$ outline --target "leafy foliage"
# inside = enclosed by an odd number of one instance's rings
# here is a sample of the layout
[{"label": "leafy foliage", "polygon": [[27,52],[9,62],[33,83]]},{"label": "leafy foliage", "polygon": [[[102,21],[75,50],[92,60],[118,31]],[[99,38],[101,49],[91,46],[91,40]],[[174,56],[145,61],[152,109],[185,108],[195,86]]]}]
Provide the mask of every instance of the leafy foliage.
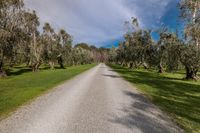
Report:
[{"label": "leafy foliage", "polygon": [[[48,64],[51,69],[54,69],[55,64],[59,64],[61,68],[64,68],[64,64],[68,66],[73,65],[85,64],[107,60],[106,55],[102,50],[95,47],[91,47],[85,43],[76,45],[74,48],[72,44],[73,39],[71,35],[67,33],[63,28],[57,34],[51,25],[47,22],[44,24],[42,33],[40,33],[39,28],[40,24],[39,19],[35,11],[25,10],[23,0],[0,0],[0,18],[1,19],[0,24],[0,76],[6,76],[6,70],[13,66],[13,65],[24,64],[32,68],[33,71],[38,71],[42,64]],[[106,49],[103,50],[105,53]]]},{"label": "leafy foliage", "polygon": [[111,48],[109,57],[112,62],[126,66],[130,68],[134,68],[143,67],[147,69],[152,67],[154,68],[158,68],[160,74],[166,71],[175,71],[179,69],[184,67],[186,71],[186,79],[195,79],[195,80],[199,79],[197,73],[200,68],[200,48],[199,44],[200,38],[200,2],[197,0],[180,0],[179,6],[181,13],[181,17],[184,21],[185,27],[184,33],[185,38],[180,38],[177,33],[171,32],[165,27],[161,27],[158,31],[160,38],[157,42],[153,41],[151,37],[151,31],[149,30],[141,29],[138,22],[136,18],[132,18],[132,24],[125,22],[125,26],[127,27],[127,32],[125,35],[125,41],[121,43],[117,49],[113,52]]}]

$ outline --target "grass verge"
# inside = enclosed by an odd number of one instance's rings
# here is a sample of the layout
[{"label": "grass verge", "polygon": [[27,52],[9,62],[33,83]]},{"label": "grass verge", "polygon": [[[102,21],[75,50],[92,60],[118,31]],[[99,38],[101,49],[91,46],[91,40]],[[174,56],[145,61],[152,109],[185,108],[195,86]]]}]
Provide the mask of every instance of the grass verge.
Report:
[{"label": "grass verge", "polygon": [[168,113],[184,130],[185,128],[185,132],[192,133],[200,133],[200,82],[182,80],[184,76],[184,74],[180,73],[171,73],[159,74],[155,72],[150,72],[146,70],[132,70],[116,65],[109,65],[113,70],[117,72],[124,78],[128,81],[132,83],[141,91],[146,95],[157,105],[164,111]]},{"label": "grass verge", "polygon": [[34,73],[30,71],[30,69],[19,67],[14,68],[12,72],[10,73],[11,75],[6,78],[0,78],[0,116],[1,118],[7,115],[8,115],[9,112],[14,110],[21,105],[34,98],[46,91],[67,80],[95,66],[95,64],[91,64],[89,65],[85,65],[79,66],[69,67],[66,69],[46,70],[42,70],[38,72]]}]

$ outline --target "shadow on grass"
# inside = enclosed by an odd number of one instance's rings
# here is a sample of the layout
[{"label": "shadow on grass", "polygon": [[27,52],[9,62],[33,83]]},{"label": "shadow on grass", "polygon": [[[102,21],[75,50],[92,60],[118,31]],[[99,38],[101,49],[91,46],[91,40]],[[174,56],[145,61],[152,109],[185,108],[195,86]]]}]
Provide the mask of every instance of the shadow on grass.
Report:
[{"label": "shadow on grass", "polygon": [[179,78],[177,78],[163,77],[156,73],[147,72],[139,71],[132,71],[128,69],[117,66],[112,66],[112,67],[115,71],[120,73],[126,80],[137,85],[140,89],[141,90],[152,97],[153,102],[160,106],[161,108],[162,109],[166,111],[175,117],[181,125],[185,127],[188,130],[192,130],[196,129],[198,132],[200,129],[200,96],[195,94],[200,94],[200,85],[187,81],[184,81]]},{"label": "shadow on grass", "polygon": [[20,75],[24,73],[32,72],[33,71],[29,68],[19,68],[15,71],[11,71],[7,74],[10,76],[15,76]]},{"label": "shadow on grass", "polygon": [[[28,67],[25,67],[17,66],[13,68],[17,70],[9,70],[8,75],[9,76],[16,76],[21,75],[25,73],[32,72],[32,69]],[[50,67],[48,67],[44,66],[46,67],[42,67],[38,70],[50,70]],[[65,68],[61,68],[57,66],[56,65],[55,69],[51,69],[53,70],[51,71],[56,70],[67,69]]]}]

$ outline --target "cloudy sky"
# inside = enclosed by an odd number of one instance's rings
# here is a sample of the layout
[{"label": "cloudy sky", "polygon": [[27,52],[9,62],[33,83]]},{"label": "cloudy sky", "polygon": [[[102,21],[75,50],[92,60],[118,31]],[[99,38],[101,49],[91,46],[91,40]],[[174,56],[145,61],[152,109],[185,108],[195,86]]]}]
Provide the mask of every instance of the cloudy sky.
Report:
[{"label": "cloudy sky", "polygon": [[38,16],[39,15],[41,23],[48,22],[56,29],[64,28],[69,33],[74,37],[74,43],[84,42],[98,46],[103,46],[112,45],[112,43],[116,43],[122,39],[124,32],[125,34],[124,21],[131,20],[131,17],[137,17],[140,23],[143,28],[155,28],[163,24],[170,26],[172,28],[176,27],[176,21],[178,14],[177,8],[177,4],[178,0],[25,0],[26,7],[37,11]]}]

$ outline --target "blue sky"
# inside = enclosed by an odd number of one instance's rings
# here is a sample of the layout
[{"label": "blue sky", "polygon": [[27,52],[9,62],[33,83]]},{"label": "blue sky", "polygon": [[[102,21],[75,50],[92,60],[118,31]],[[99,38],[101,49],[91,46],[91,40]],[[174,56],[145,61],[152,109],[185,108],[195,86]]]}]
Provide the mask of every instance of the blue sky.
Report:
[{"label": "blue sky", "polygon": [[[170,31],[175,32],[177,31],[175,30],[179,30],[179,32],[183,29],[183,25],[180,20],[179,15],[180,17],[179,11],[178,7],[177,9],[178,0],[174,0],[170,5],[168,5],[167,9],[168,9],[165,14],[164,13],[160,20],[161,26],[163,23],[163,25],[168,27]],[[158,40],[159,38],[158,34],[154,32],[153,31],[152,36],[154,40]]]},{"label": "blue sky", "polygon": [[[119,41],[122,40],[124,33],[125,33],[124,22],[129,20],[133,17],[137,17],[139,21],[142,28],[154,29],[158,28],[162,24],[169,26],[170,29],[175,30],[177,26],[177,22],[178,12],[177,6],[178,0],[25,0],[26,7],[31,9],[36,10],[40,18],[41,24],[45,22],[49,22],[56,30],[63,28],[69,33],[73,36],[74,43],[84,42],[98,46],[106,46],[106,47],[118,44]],[[154,39],[158,39],[158,37],[154,32],[153,37]]]}]

